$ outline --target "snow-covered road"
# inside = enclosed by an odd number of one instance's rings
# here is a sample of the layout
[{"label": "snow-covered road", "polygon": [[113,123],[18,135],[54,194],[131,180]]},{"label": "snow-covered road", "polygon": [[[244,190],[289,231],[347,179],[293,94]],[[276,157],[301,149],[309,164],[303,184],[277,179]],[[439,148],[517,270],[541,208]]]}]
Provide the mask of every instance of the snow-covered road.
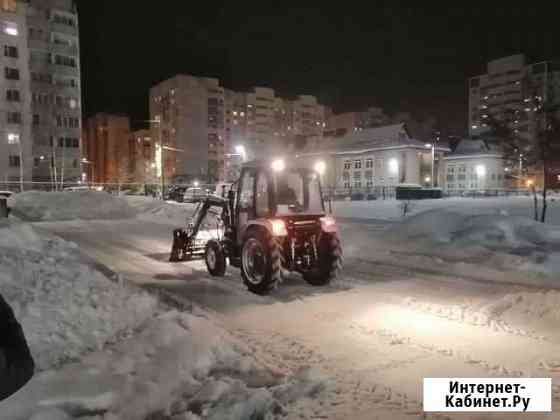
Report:
[{"label": "snow-covered road", "polygon": [[[421,387],[423,377],[468,377],[513,376],[553,377],[553,412],[560,407],[560,333],[556,327],[560,318],[560,293],[551,290],[478,281],[477,276],[467,279],[451,275],[437,275],[438,267],[419,272],[405,265],[384,263],[371,252],[366,255],[353,245],[369,238],[382,238],[387,225],[383,222],[370,221],[366,224],[346,223],[342,224],[342,236],[347,248],[344,276],[336,285],[315,289],[296,278],[288,280],[269,297],[258,297],[247,292],[236,269],[231,269],[222,280],[207,276],[203,261],[175,264],[167,263],[172,226],[133,219],[123,221],[55,222],[35,225],[79,244],[81,249],[106,269],[144,286],[161,288],[179,299],[185,299],[216,312],[230,330],[248,342],[257,354],[282,370],[291,372],[303,366],[316,365],[329,374],[335,385],[327,402],[302,403],[301,412],[304,418],[352,419],[397,418],[421,415]],[[382,247],[383,241],[372,239],[371,246]],[[463,414],[460,418],[482,418]],[[483,418],[500,418],[496,415]]]}]

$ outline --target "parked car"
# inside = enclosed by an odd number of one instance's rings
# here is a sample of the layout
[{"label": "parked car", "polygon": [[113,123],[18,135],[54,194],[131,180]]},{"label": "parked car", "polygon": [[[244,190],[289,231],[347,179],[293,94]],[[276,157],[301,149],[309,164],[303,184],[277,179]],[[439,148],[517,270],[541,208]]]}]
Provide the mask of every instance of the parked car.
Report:
[{"label": "parked car", "polygon": [[205,196],[209,193],[205,189],[198,187],[191,187],[186,189],[183,196],[183,201],[187,203],[191,203],[196,201],[197,199]]},{"label": "parked car", "polygon": [[187,189],[187,187],[175,186],[176,187],[171,187],[168,191],[166,195],[166,199],[175,201],[179,202],[183,202],[184,200],[184,195]]},{"label": "parked car", "polygon": [[11,191],[0,191],[0,199],[6,199],[6,203],[8,208],[8,211],[15,206],[15,200],[14,193]]}]

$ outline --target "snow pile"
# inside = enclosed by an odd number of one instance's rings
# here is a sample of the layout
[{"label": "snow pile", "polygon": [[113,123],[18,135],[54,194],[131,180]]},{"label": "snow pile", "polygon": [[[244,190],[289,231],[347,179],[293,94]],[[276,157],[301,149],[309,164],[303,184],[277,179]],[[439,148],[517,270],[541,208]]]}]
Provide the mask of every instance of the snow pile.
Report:
[{"label": "snow pile", "polygon": [[412,217],[389,231],[392,236],[404,240],[422,240],[437,243],[452,243],[458,246],[480,245],[486,247],[511,249],[528,246],[539,247],[551,247],[560,246],[560,228],[548,226],[523,217],[512,217],[505,215],[490,215],[470,216],[446,210],[431,210]]},{"label": "snow pile", "polygon": [[255,360],[250,349],[229,334],[208,316],[196,316],[192,314],[168,311],[144,324],[135,335],[117,343],[106,350],[90,354],[80,362],[66,365],[61,370],[41,373],[22,391],[4,403],[0,411],[2,418],[21,420],[52,418],[67,419],[87,417],[93,419],[130,420],[151,418],[204,419],[232,419],[269,418],[273,415],[286,413],[286,406],[302,398],[314,398],[326,388],[328,382],[315,371],[304,371],[289,380],[283,379],[273,370]]},{"label": "snow pile", "polygon": [[108,340],[126,328],[134,328],[153,315],[158,303],[152,296],[111,282],[83,261],[75,245],[58,238],[44,236],[27,224],[3,222],[0,226],[0,292],[13,308],[16,316],[22,325],[38,368],[42,370],[78,357],[86,351],[98,349]]},{"label": "snow pile", "polygon": [[[491,197],[469,198],[456,197],[440,199],[414,200],[409,201],[408,217],[430,210],[443,209],[467,215],[485,215],[504,214],[515,216],[532,218],[534,210],[532,196],[511,196],[509,197]],[[334,213],[337,217],[348,218],[374,219],[392,221],[400,221],[404,217],[401,205],[404,201],[390,200],[374,200],[372,201],[336,201],[332,203]],[[547,224],[560,225],[560,200],[557,196],[548,198]]]},{"label": "snow pile", "polygon": [[388,230],[387,236],[400,251],[405,250],[413,254],[436,257],[448,263],[462,263],[479,264],[502,270],[520,270],[551,275],[560,273],[560,227],[542,224],[527,218],[502,215],[481,215],[471,216],[447,210],[430,210],[411,217],[402,223]]},{"label": "snow pile", "polygon": [[56,221],[81,219],[85,220],[100,219],[122,219],[134,217],[137,213],[128,203],[126,199],[103,192],[91,191],[67,192],[40,192],[33,191],[17,194],[14,214],[23,219],[31,221]]}]

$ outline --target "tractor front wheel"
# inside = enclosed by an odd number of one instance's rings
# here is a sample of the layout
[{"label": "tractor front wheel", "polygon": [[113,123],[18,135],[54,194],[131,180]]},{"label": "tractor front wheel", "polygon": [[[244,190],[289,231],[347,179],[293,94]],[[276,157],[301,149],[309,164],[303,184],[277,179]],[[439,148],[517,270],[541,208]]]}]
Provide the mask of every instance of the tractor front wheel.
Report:
[{"label": "tractor front wheel", "polygon": [[323,233],[319,239],[318,248],[318,260],[317,267],[310,271],[303,274],[304,279],[310,284],[316,286],[326,285],[336,278],[339,272],[342,268],[342,259],[343,259],[341,243],[337,234]]},{"label": "tractor front wheel", "polygon": [[243,241],[241,255],[241,272],[243,280],[245,284],[251,292],[260,295],[266,295],[278,285],[282,279],[282,268],[284,260],[281,245],[278,239],[267,233],[258,230],[254,230],[247,233]]},{"label": "tractor front wheel", "polygon": [[226,257],[222,246],[217,240],[211,240],[207,242],[205,249],[205,261],[207,268],[208,272],[213,276],[218,277],[222,277],[225,275],[226,267]]}]

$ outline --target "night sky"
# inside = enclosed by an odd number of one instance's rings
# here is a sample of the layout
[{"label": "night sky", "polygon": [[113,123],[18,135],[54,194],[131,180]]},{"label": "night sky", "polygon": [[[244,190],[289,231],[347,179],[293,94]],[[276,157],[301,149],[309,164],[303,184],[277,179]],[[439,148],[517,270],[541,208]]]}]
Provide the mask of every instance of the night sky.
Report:
[{"label": "night sky", "polygon": [[489,0],[476,7],[476,1],[462,2],[466,6],[453,6],[456,2],[444,2],[449,6],[425,5],[432,2],[411,2],[406,6],[400,1],[336,2],[334,7],[322,1],[320,7],[289,6],[288,2],[202,1],[180,0],[143,1],[117,0],[78,0],[80,22],[84,105],[86,116],[101,111],[127,113],[134,121],[148,118],[148,90],[153,84],[178,73],[218,77],[225,87],[242,90],[256,85],[273,87],[280,95],[312,94],[337,111],[358,110],[370,105],[382,106],[387,112],[408,111],[420,119],[428,115],[437,116],[442,126],[460,132],[466,131],[467,105],[466,77],[484,73],[487,60],[523,51],[531,61],[560,57],[560,23],[552,7],[530,8],[539,2],[525,2],[528,6],[520,8],[509,1],[503,9]]}]

